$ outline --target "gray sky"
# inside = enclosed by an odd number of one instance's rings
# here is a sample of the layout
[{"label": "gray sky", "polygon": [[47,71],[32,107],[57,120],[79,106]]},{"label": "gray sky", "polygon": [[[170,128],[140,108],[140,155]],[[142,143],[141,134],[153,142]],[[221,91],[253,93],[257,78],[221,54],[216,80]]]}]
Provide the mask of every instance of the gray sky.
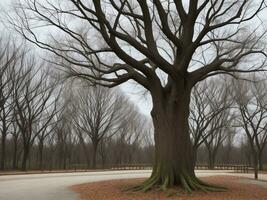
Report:
[{"label": "gray sky", "polygon": [[[131,83],[126,83],[121,86],[122,89],[130,98],[140,109],[140,111],[144,114],[149,115],[151,108],[151,100],[149,96],[150,95],[143,95],[144,91],[143,91],[136,85],[130,82]],[[12,1],[13,2],[17,0],[0,0],[0,10],[3,10],[8,9],[8,3],[9,5]],[[260,16],[260,17],[264,19],[267,19],[267,13],[265,13]],[[0,28],[1,30],[1,26],[0,24]]]},{"label": "gray sky", "polygon": [[[144,91],[139,88],[137,90],[137,85],[136,85],[132,83],[126,83],[121,86],[121,89],[129,96],[131,101],[138,106],[141,112],[142,113],[146,115],[150,115],[150,111],[152,107],[151,101],[149,95],[144,96]],[[8,5],[12,2],[16,1],[14,0],[0,0],[0,10],[4,10],[8,9]],[[1,23],[0,25],[0,30],[1,28]]]}]

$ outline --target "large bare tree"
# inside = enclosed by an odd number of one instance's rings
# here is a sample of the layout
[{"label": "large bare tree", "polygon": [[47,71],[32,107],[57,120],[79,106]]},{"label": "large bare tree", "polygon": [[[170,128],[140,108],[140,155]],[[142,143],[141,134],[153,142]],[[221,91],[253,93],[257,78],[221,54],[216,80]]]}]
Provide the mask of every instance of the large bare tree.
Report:
[{"label": "large bare tree", "polygon": [[[155,0],[109,0],[105,1],[95,0],[90,1],[80,0],[57,1],[23,0],[14,6],[16,16],[10,16],[10,21],[18,32],[28,40],[60,57],[56,62],[74,76],[86,79],[92,83],[108,87],[114,87],[132,79],[149,91],[152,97],[153,107],[151,114],[153,120],[155,132],[155,161],[151,177],[136,189],[145,191],[156,185],[163,189],[181,184],[188,191],[199,190],[213,190],[214,188],[203,183],[195,176],[188,122],[191,89],[198,82],[206,78],[220,73],[229,74],[234,76],[233,72],[254,72],[260,70],[265,64],[264,43],[260,41],[265,37],[265,33],[258,25],[259,21],[257,17],[265,8],[265,0],[214,0],[191,0],[185,2],[181,0],[169,0],[165,1]],[[52,27],[49,40],[43,34],[48,27]],[[252,60],[257,54],[257,60]]]}]

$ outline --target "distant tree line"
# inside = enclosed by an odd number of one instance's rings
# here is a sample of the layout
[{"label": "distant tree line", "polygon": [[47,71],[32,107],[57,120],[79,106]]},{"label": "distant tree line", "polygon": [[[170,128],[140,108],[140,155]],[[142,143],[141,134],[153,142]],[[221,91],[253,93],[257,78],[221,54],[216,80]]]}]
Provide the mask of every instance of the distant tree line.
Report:
[{"label": "distant tree line", "polygon": [[100,86],[91,86],[86,83],[74,80],[70,83],[63,83],[55,71],[50,71],[51,63],[43,61],[32,52],[17,46],[14,42],[2,40],[0,56],[0,136],[1,140],[0,149],[0,166],[1,170],[11,169],[15,170],[44,169],[90,168],[103,167],[112,164],[151,162],[153,149],[152,140],[145,133],[151,131],[150,123],[119,89],[109,90]]}]

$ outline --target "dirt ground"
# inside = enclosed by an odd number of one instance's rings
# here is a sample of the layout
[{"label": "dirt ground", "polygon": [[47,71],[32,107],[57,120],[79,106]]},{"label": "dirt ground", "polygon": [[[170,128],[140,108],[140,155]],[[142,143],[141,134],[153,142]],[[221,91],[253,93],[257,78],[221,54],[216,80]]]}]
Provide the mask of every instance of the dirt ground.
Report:
[{"label": "dirt ground", "polygon": [[241,178],[235,177],[215,176],[217,177],[210,177],[202,178],[204,181],[215,184],[227,187],[228,188],[226,192],[210,192],[206,193],[202,192],[196,192],[192,194],[188,194],[180,192],[172,197],[168,196],[168,192],[161,192],[153,190],[145,193],[139,192],[126,192],[125,189],[138,184],[142,182],[142,179],[122,180],[105,181],[101,182],[84,184],[72,186],[72,190],[80,194],[80,199],[83,200],[159,200],[157,199],[164,200],[267,200],[267,189],[256,185],[250,184],[241,183]]}]

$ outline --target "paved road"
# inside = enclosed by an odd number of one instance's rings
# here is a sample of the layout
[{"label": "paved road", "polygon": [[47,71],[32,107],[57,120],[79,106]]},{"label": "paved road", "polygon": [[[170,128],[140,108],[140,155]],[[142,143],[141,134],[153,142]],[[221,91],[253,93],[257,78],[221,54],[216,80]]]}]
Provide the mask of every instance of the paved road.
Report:
[{"label": "paved road", "polygon": [[[0,176],[0,200],[74,200],[78,199],[78,195],[68,189],[68,187],[72,185],[98,181],[115,179],[138,178],[144,178],[150,175],[151,171],[147,170],[142,171],[117,171],[95,172],[72,173],[50,174],[45,174],[23,175],[16,175]],[[232,174],[228,172],[224,171],[198,171],[196,172],[199,177],[219,175],[241,175],[239,174]],[[252,178],[252,175],[243,175],[243,176]],[[267,180],[267,175],[260,178]],[[263,182],[262,185],[267,186],[267,182]]]}]

